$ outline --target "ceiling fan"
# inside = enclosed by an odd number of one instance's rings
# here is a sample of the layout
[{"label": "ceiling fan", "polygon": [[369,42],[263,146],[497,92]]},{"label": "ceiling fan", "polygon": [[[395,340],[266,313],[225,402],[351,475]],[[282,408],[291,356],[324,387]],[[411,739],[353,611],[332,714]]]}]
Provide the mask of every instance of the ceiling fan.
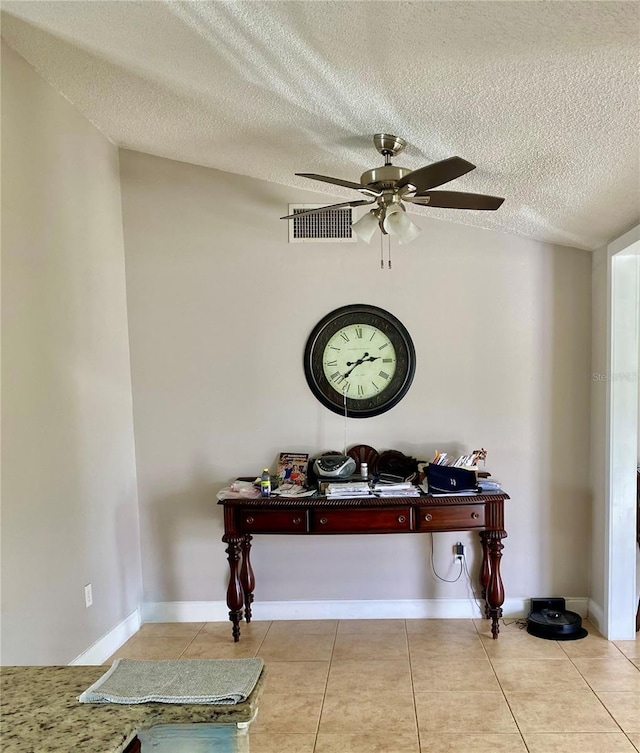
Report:
[{"label": "ceiling fan", "polygon": [[287,219],[344,207],[353,207],[376,204],[376,206],[351,226],[360,239],[370,243],[377,228],[385,235],[396,235],[400,243],[407,243],[415,239],[422,230],[407,217],[405,203],[423,205],[439,208],[478,210],[497,210],[505,199],[487,195],[449,191],[436,191],[430,190],[455,179],[475,169],[475,165],[456,156],[413,170],[392,165],[390,159],[402,152],[407,142],[398,136],[381,133],[373,136],[374,146],[385,159],[384,166],[371,169],[363,173],[359,183],[312,173],[295,173],[299,176],[357,190],[367,198],[335,204],[324,207],[302,210],[280,219]]}]

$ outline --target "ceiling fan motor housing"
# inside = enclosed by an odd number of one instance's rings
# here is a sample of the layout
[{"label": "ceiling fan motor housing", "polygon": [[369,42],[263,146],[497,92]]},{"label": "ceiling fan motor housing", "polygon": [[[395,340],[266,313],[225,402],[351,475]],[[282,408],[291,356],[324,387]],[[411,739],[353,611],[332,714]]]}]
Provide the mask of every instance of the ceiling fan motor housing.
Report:
[{"label": "ceiling fan motor housing", "polygon": [[377,167],[367,171],[362,174],[360,182],[364,185],[379,190],[393,188],[400,179],[412,171],[407,168],[398,167],[393,165],[384,165],[386,166]]}]

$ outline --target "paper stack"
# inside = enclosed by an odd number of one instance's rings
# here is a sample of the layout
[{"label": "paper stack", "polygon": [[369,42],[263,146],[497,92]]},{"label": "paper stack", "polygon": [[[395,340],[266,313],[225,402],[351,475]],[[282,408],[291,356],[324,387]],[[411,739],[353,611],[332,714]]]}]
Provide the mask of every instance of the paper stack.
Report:
[{"label": "paper stack", "polygon": [[477,484],[480,490],[480,491],[485,493],[498,492],[502,491],[502,488],[500,482],[494,480],[490,480],[486,478],[479,478]]},{"label": "paper stack", "polygon": [[419,489],[410,482],[388,483],[379,483],[379,482],[374,485],[373,490],[376,496],[385,497],[414,497],[420,495]]},{"label": "paper stack", "polygon": [[369,497],[373,496],[370,488],[368,482],[365,481],[361,482],[339,483],[331,483],[326,486],[326,496],[328,499],[361,497]]}]

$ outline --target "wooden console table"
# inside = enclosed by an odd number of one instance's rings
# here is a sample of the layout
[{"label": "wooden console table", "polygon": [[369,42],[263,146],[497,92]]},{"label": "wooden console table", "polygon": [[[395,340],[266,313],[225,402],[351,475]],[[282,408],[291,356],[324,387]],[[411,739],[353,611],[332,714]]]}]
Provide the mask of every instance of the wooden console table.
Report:
[{"label": "wooden console table", "polygon": [[505,594],[499,569],[503,546],[502,541],[508,534],[504,529],[504,501],[510,498],[504,493],[471,495],[434,496],[423,494],[419,497],[331,499],[321,496],[294,498],[227,498],[219,502],[224,508],[224,536],[230,571],[227,598],[234,642],[240,639],[240,622],[243,618],[250,623],[255,581],[250,559],[251,541],[254,534],[328,535],[445,532],[479,530],[483,555],[480,576],[480,585],[485,604],[485,617],[492,620],[492,636],[497,639]]}]

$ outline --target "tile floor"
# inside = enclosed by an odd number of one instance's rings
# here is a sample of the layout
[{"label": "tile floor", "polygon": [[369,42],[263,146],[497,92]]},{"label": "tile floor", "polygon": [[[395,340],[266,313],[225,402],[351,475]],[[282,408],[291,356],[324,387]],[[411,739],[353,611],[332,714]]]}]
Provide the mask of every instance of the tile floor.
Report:
[{"label": "tile floor", "polygon": [[267,666],[267,684],[259,705],[259,716],[250,731],[251,753],[526,753],[635,753],[640,750],[640,637],[634,641],[608,642],[587,622],[588,638],[564,643],[530,637],[513,619],[504,621],[498,641],[492,640],[488,620],[346,620],[256,622],[242,626],[241,642],[233,644],[229,623],[192,623],[146,624],[111,658],[216,658],[262,656]]}]

